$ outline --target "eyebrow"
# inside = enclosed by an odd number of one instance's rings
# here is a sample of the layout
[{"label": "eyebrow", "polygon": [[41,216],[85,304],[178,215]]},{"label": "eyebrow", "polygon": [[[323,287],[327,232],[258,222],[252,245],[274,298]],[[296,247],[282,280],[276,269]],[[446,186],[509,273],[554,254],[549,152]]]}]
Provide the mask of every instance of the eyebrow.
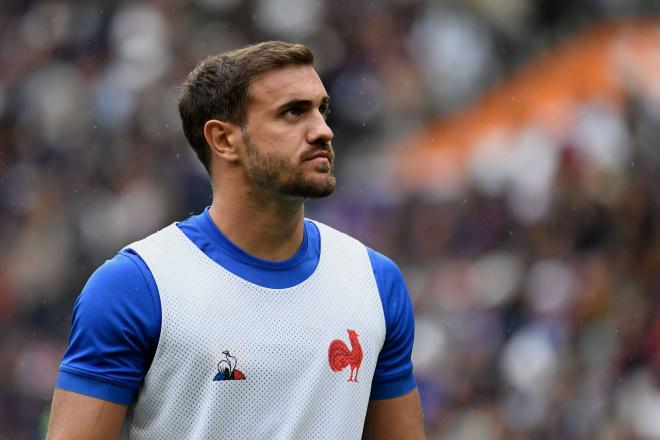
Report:
[{"label": "eyebrow", "polygon": [[[277,107],[278,111],[286,109],[291,107],[300,106],[308,107],[312,106],[312,100],[297,99],[293,99]],[[321,105],[329,106],[330,100],[329,96],[324,96],[321,100]]]}]

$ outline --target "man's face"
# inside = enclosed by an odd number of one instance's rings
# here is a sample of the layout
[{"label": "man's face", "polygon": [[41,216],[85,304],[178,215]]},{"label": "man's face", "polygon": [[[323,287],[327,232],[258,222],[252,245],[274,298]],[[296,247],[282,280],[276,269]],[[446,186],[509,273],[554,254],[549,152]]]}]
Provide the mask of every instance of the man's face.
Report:
[{"label": "man's face", "polygon": [[329,110],[328,94],[312,66],[292,66],[270,71],[259,75],[250,86],[246,125],[242,130],[245,148],[244,163],[247,174],[256,185],[283,195],[304,198],[315,198],[327,196],[334,191],[336,184],[333,174],[334,154],[331,144],[333,134],[325,120]]}]

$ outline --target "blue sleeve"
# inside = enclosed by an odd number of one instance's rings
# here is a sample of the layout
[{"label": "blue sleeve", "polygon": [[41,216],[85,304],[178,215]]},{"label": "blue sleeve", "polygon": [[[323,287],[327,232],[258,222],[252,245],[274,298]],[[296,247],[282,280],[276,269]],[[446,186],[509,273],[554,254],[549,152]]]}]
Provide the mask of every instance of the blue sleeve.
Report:
[{"label": "blue sleeve", "polygon": [[380,295],[385,317],[386,329],[386,336],[384,344],[378,358],[373,380],[370,399],[378,400],[399,397],[413,390],[416,386],[411,359],[414,335],[414,321],[413,310],[409,294],[402,275],[396,264],[390,259],[383,255],[368,248],[369,255]]},{"label": "blue sleeve", "polygon": [[132,251],[124,250],[98,268],[90,278],[75,302],[69,344],[62,361],[56,387],[66,390],[126,405],[130,403],[141,383],[154,355],[159,339],[161,320],[160,302],[156,285],[152,275],[140,257]]}]

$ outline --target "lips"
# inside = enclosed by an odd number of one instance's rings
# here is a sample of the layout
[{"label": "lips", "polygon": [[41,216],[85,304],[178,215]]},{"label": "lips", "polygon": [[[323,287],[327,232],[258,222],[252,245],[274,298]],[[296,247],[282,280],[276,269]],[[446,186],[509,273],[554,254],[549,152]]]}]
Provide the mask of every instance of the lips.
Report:
[{"label": "lips", "polygon": [[316,159],[325,159],[329,162],[333,161],[332,160],[332,156],[329,152],[325,151],[319,151],[310,156],[305,159],[305,161],[310,161]]}]

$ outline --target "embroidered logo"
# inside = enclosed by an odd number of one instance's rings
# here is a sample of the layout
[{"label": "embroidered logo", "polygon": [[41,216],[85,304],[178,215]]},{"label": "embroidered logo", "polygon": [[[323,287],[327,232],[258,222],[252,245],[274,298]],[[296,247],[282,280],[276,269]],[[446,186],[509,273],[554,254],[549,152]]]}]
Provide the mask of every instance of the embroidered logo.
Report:
[{"label": "embroidered logo", "polygon": [[338,372],[350,366],[349,382],[358,382],[358,373],[363,357],[363,353],[361,345],[358,339],[358,335],[353,329],[347,329],[351,346],[350,350],[346,343],[340,339],[336,339],[331,342],[328,349],[328,362],[333,372]]},{"label": "embroidered logo", "polygon": [[222,352],[224,353],[226,359],[221,360],[218,364],[218,372],[212,381],[234,380],[245,380],[246,378],[244,374],[239,370],[236,369],[237,361],[235,357],[231,356],[228,350]]}]

